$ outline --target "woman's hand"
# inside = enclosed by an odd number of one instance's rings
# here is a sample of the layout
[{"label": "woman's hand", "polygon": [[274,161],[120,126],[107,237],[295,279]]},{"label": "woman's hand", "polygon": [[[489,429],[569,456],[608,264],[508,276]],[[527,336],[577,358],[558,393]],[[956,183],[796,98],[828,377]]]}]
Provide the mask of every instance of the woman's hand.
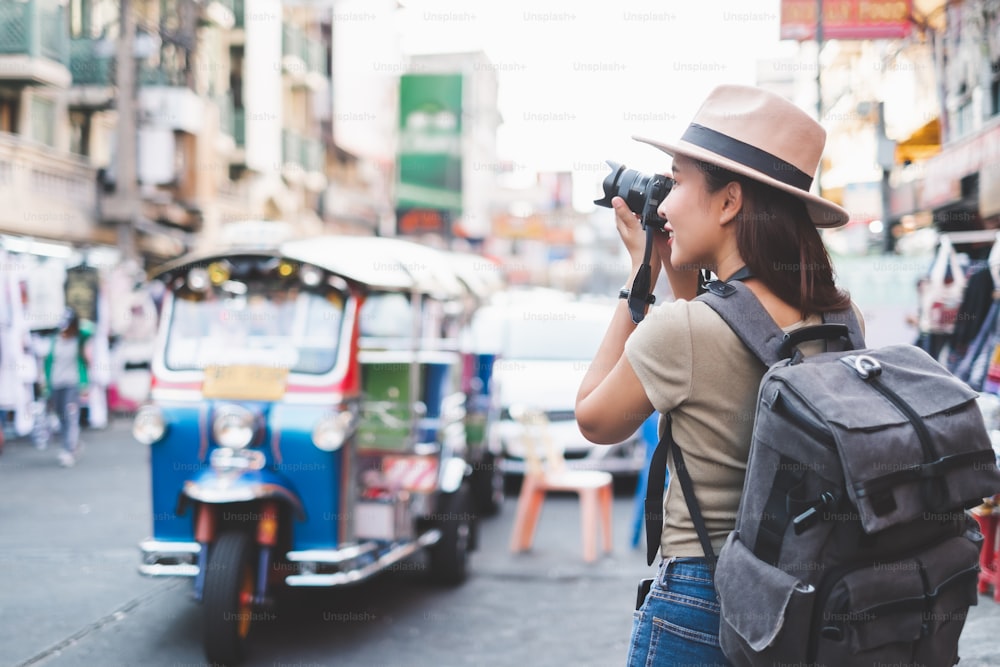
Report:
[{"label": "woman's hand", "polygon": [[[643,263],[646,239],[646,231],[642,228],[639,217],[629,209],[623,198],[617,196],[612,198],[612,206],[615,212],[616,227],[630,256],[633,276],[638,267]],[[650,261],[655,273],[658,273],[660,260],[655,245]]]},{"label": "woman's hand", "polygon": [[659,257],[664,271],[670,284],[673,296],[678,299],[692,300],[697,295],[700,273],[697,268],[689,267],[675,268],[671,262],[671,245],[669,241],[673,235],[662,231],[658,231],[653,234],[654,257]]}]

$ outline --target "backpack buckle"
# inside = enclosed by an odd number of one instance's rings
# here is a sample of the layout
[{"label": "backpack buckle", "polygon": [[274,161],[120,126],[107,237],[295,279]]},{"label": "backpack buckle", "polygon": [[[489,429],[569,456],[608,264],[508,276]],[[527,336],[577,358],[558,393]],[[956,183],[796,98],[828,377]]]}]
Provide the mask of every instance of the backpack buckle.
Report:
[{"label": "backpack buckle", "polygon": [[869,355],[851,355],[840,358],[840,361],[855,371],[862,380],[874,379],[880,375],[882,371],[882,366],[877,360]]},{"label": "backpack buckle", "polygon": [[725,298],[731,296],[736,292],[736,288],[726,282],[719,280],[714,280],[704,284],[705,290],[720,297]]},{"label": "backpack buckle", "polygon": [[854,369],[863,380],[867,380],[871,378],[877,377],[882,373],[882,368],[879,362],[869,355],[858,355],[854,361]]}]

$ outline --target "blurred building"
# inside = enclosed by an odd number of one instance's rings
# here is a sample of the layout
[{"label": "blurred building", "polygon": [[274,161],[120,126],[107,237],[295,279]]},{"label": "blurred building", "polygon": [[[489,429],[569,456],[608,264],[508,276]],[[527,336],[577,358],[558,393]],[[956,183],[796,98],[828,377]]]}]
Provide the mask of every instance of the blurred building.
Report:
[{"label": "blurred building", "polygon": [[[84,146],[78,118],[71,107],[70,91],[73,85],[71,32],[67,6],[55,0],[1,0],[0,5],[0,128],[0,199],[5,203],[0,209],[0,232],[79,241],[96,240],[114,241],[114,233],[99,226],[98,212],[97,168],[83,149],[108,152],[108,148],[94,145]],[[110,130],[113,122],[95,118],[93,126],[104,125]]]},{"label": "blurred building", "polygon": [[456,240],[479,247],[491,233],[491,217],[498,167],[496,138],[501,119],[497,105],[498,83],[497,71],[485,53],[477,51],[412,55],[399,82],[399,110],[396,176],[394,197],[396,204],[396,234],[408,236],[436,237],[452,246]]},{"label": "blurred building", "polygon": [[572,291],[588,291],[591,286],[586,284],[590,272],[580,266],[581,257],[587,254],[587,244],[578,243],[578,230],[589,227],[589,219],[573,208],[573,173],[566,171],[533,173],[510,162],[497,164],[497,184],[491,202],[491,229],[486,249],[489,254],[500,259],[512,284],[548,285]]},{"label": "blurred building", "polygon": [[942,105],[940,120],[941,151],[921,162],[921,174],[912,179],[916,209],[931,212],[935,226],[944,231],[1000,227],[1000,84],[1000,0],[968,0],[964,2],[938,2],[937,12],[943,15],[944,26],[936,32],[938,80]]},{"label": "blurred building", "polygon": [[[261,0],[133,0],[126,21],[135,26],[131,36],[131,93],[123,88],[117,60],[123,51],[121,0],[0,0],[0,194],[6,204],[0,212],[0,234],[132,250],[149,265],[197,246],[215,244],[227,223],[265,219],[281,221],[292,235],[336,231],[374,234],[389,204],[384,163],[371,168],[365,158],[336,143],[331,66],[334,26],[339,14],[329,5]],[[379,181],[381,188],[370,192],[370,182]],[[129,121],[134,132],[122,134]]]},{"label": "blurred building", "polygon": [[[797,39],[802,39],[786,58],[760,63],[758,81],[808,108],[816,109],[829,136],[820,175],[821,194],[843,205],[853,216],[846,229],[827,235],[840,237],[843,247],[857,251],[890,249],[895,239],[913,230],[933,226],[942,231],[1000,227],[1000,169],[993,166],[1000,161],[1000,0],[914,0],[904,3],[886,3],[879,20],[867,26],[858,18],[861,4],[871,7],[879,3],[842,0],[825,3],[828,11],[856,19],[845,34],[836,27],[825,32],[820,54],[814,39],[815,3],[810,0],[784,0],[781,6],[801,12],[813,6]],[[894,14],[905,8],[905,22]]]}]

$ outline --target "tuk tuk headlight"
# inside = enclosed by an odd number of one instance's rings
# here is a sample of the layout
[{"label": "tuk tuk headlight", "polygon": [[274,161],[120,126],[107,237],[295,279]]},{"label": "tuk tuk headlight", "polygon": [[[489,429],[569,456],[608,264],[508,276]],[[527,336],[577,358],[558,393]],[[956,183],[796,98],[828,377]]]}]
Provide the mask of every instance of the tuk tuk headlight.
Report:
[{"label": "tuk tuk headlight", "polygon": [[166,432],[166,423],[162,412],[158,407],[151,405],[145,405],[138,410],[133,421],[132,433],[134,438],[140,443],[146,445],[150,445],[160,440]]},{"label": "tuk tuk headlight", "polygon": [[312,434],[312,441],[319,450],[331,452],[338,450],[352,433],[355,425],[355,414],[350,411],[342,411],[325,415],[316,425]]},{"label": "tuk tuk headlight", "polygon": [[249,410],[241,406],[233,404],[219,406],[215,409],[212,430],[215,441],[220,446],[235,449],[241,449],[249,445],[254,440],[256,420],[254,414]]}]

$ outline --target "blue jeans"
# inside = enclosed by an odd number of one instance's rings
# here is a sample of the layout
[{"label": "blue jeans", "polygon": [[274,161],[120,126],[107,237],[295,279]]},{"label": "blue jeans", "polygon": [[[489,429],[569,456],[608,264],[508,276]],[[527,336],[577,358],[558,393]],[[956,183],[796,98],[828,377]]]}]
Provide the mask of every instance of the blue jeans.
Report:
[{"label": "blue jeans", "polygon": [[631,667],[648,667],[729,665],[719,646],[720,605],[714,589],[713,575],[704,558],[674,558],[661,560],[656,578],[639,610],[634,613],[632,634],[627,665]]},{"label": "blue jeans", "polygon": [[52,390],[52,400],[61,425],[64,450],[70,453],[75,453],[78,447],[80,431],[80,390],[76,387],[57,387]]}]

